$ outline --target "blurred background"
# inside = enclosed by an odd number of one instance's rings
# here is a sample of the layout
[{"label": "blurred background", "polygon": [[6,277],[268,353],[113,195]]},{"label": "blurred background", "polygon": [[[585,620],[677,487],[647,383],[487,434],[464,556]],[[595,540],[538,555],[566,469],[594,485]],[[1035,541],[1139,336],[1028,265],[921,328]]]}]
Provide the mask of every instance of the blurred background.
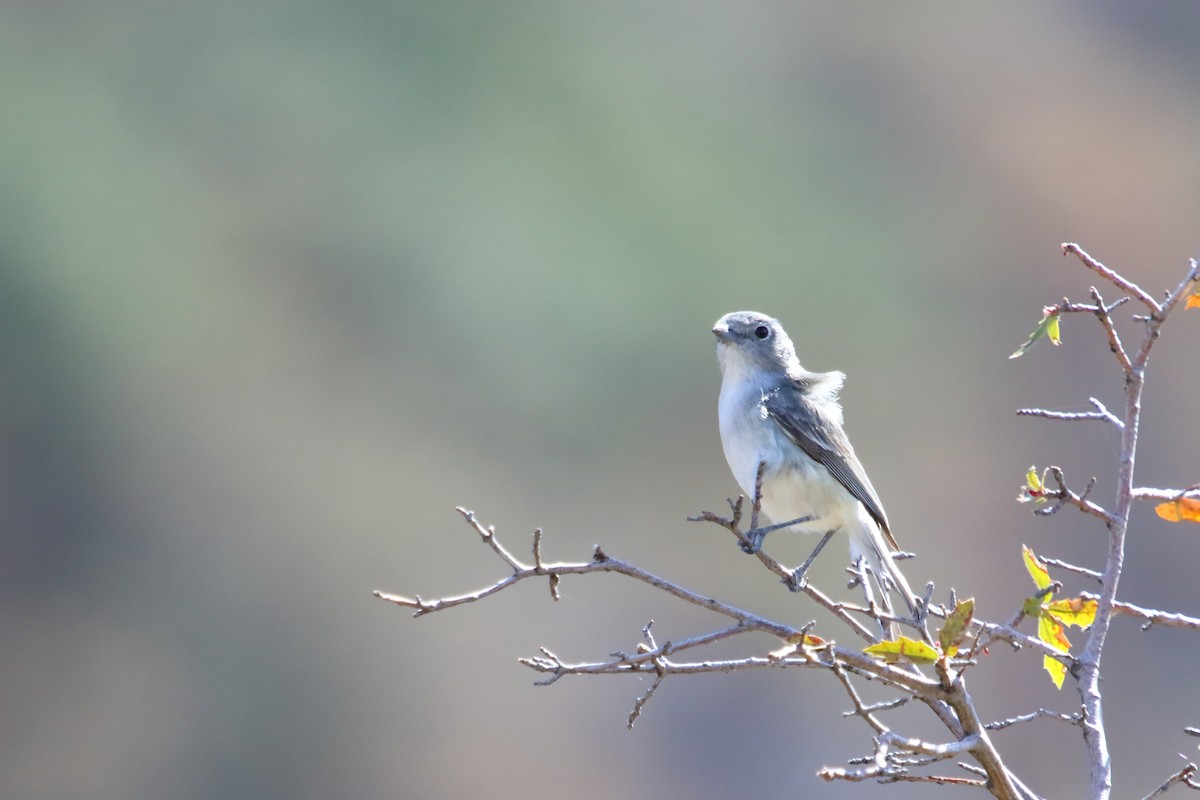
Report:
[{"label": "blurred background", "polygon": [[[1073,240],[1155,293],[1178,283],[1200,237],[1200,7],[1187,3],[904,4],[777,2],[462,3],[15,1],[0,6],[0,522],[2,526],[0,796],[8,798],[490,798],[930,796],[928,787],[821,784],[815,770],[869,751],[869,737],[830,675],[796,670],[682,678],[665,682],[630,733],[625,718],[648,684],[630,678],[568,679],[543,689],[516,659],[545,646],[571,661],[634,648],[648,619],[662,642],[723,624],[615,576],[564,580],[559,604],[537,583],[421,620],[370,596],[373,589],[433,597],[478,589],[506,571],[452,509],[468,505],[520,555],[540,525],[547,559],[586,560],[595,543],[654,572],[766,615],[840,636],[809,602],[788,593],[720,529],[684,521],[736,492],[717,439],[713,320],[744,307],[781,317],[809,369],[847,371],[846,425],[905,546],[920,553],[907,574],[976,598],[981,617],[1007,619],[1031,589],[1018,546],[1097,567],[1105,531],[1080,514],[1036,519],[1012,500],[1029,465],[1061,464],[1078,486],[1096,474],[1098,501],[1111,499],[1118,439],[1106,426],[1016,419],[1021,405],[1083,411],[1091,394],[1118,408],[1122,381],[1092,320],[1067,319],[1064,345],[1008,361],[1050,302],[1085,298],[1092,278],[1058,248]],[[1104,683],[1119,796],[1142,796],[1197,753],[1182,727],[1200,724],[1196,637],[1120,621],[1109,640]],[[1199,480],[1195,358],[1200,316],[1180,314],[1167,329],[1150,374],[1138,483],[1183,487]],[[1123,598],[1196,615],[1197,531],[1159,522],[1147,506],[1135,513]],[[995,734],[1005,757],[1047,796],[1083,796],[1085,756],[1076,730],[1044,719]],[[1072,688],[1055,692],[1036,657],[995,647],[970,677],[985,718],[1079,706]],[[837,547],[817,562],[813,580],[846,597]],[[797,563],[813,542],[777,540],[772,552]],[[762,652],[778,645],[764,636],[720,652]],[[904,732],[942,735],[917,712]]]}]

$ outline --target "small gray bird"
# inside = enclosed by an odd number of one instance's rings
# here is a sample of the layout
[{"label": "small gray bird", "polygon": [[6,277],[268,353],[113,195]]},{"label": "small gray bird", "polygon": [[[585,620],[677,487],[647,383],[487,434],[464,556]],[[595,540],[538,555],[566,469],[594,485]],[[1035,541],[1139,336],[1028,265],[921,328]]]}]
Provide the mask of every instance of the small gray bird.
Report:
[{"label": "small gray bird", "polygon": [[[792,342],[778,320],[760,313],[743,311],[724,315],[712,329],[718,340],[717,358],[723,377],[718,406],[721,441],[733,475],[747,497],[753,499],[759,463],[765,462],[760,509],[774,522],[794,531],[826,534],[846,530],[852,560],[862,559],[880,590],[880,605],[890,613],[889,588],[901,595],[912,614],[917,610],[913,594],[890,554],[898,549],[880,501],[843,430],[843,415],[837,396],[845,377],[842,372],[814,373],[802,369]],[[771,527],[753,535],[750,550],[756,550]]]}]

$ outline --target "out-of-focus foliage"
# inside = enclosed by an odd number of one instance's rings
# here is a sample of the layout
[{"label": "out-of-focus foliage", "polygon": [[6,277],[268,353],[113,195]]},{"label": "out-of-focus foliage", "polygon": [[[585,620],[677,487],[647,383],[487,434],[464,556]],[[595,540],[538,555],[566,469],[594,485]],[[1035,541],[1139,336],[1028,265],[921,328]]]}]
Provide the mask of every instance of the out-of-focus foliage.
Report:
[{"label": "out-of-focus foliage", "polygon": [[[908,574],[976,597],[980,616],[1003,618],[1022,602],[1018,543],[1095,565],[1104,536],[1084,519],[1031,520],[1010,502],[1009,475],[1027,463],[1055,463],[1111,488],[1110,434],[1012,418],[1015,406],[1077,407],[1118,387],[1102,342],[1031,352],[1018,374],[1005,357],[1036,306],[1074,286],[1057,244],[1075,240],[1153,290],[1168,283],[1197,248],[1200,14],[1189,5],[1090,4],[644,3],[106,2],[14,0],[0,9],[0,523],[3,527],[0,797],[395,798],[845,795],[814,780],[816,768],[865,749],[857,729],[836,724],[845,702],[822,676],[789,672],[666,683],[628,734],[623,721],[643,685],[577,681],[537,690],[514,660],[543,644],[581,658],[635,645],[648,618],[663,638],[694,634],[702,620],[612,582],[563,581],[560,604],[535,591],[414,621],[369,596],[377,588],[437,596],[491,580],[494,566],[450,508],[465,503],[518,545],[540,524],[547,558],[580,557],[595,543],[695,587],[801,624],[815,614],[716,534],[682,520],[734,492],[716,437],[711,321],[734,308],[757,308],[784,319],[808,368],[846,370],[847,425],[905,547],[919,552]],[[1200,717],[1200,701],[1168,680],[1197,661],[1194,639],[1119,628],[1105,662],[1120,794],[1143,793],[1176,768],[1177,731]],[[1139,473],[1150,486],[1194,480],[1195,323],[1168,328],[1152,372]],[[1196,541],[1144,511],[1121,590],[1127,600],[1193,612]],[[1057,692],[1029,696],[1036,660],[1007,652],[984,657],[973,684],[997,718],[1057,702]],[[1042,769],[1047,749],[1034,725],[997,741],[1047,796],[1079,795],[1071,776]],[[811,577],[836,591],[843,580],[837,558],[821,559]],[[886,786],[879,796],[924,797],[926,792]]]}]

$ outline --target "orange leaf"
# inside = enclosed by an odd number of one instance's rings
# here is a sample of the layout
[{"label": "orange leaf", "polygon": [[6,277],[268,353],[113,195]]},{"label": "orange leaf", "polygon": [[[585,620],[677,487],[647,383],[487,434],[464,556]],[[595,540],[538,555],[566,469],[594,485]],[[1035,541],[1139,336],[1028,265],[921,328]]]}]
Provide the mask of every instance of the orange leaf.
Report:
[{"label": "orange leaf", "polygon": [[782,659],[790,657],[800,651],[804,651],[803,655],[812,656],[811,651],[824,647],[827,643],[818,636],[811,634],[795,634],[786,638],[784,646],[774,651],[770,651],[769,656],[774,659]]},{"label": "orange leaf", "polygon": [[1155,507],[1156,513],[1162,518],[1171,522],[1189,521],[1200,523],[1200,499],[1185,497],[1181,497],[1176,500],[1162,503]]},{"label": "orange leaf", "polygon": [[1185,309],[1200,308],[1200,292],[1198,292],[1190,295],[1187,299],[1185,306]]}]

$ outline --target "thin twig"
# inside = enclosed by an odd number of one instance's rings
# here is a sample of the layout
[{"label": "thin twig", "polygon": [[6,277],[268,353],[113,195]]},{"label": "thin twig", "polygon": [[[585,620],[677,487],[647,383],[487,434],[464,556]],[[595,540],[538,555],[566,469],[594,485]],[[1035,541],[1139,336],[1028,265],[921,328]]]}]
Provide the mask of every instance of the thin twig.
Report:
[{"label": "thin twig", "polygon": [[1184,297],[1195,293],[1200,287],[1200,265],[1195,258],[1189,260],[1189,269],[1183,280],[1167,297],[1161,307],[1160,318],[1165,318]]},{"label": "thin twig", "polygon": [[[1156,626],[1194,630],[1200,631],[1200,618],[1193,617],[1183,614],[1143,608],[1130,603],[1114,600],[1112,604],[1112,610],[1115,615],[1129,616],[1145,620],[1143,630]],[[1098,601],[1099,597],[1095,594],[1084,592],[1081,597]]]},{"label": "thin twig", "polygon": [[867,724],[880,734],[889,729],[875,717],[873,712],[880,709],[876,707],[869,709],[863,705],[861,698],[842,666],[834,662],[832,670],[843,686],[849,696],[854,707],[853,711],[844,713],[844,717],[853,715],[861,717]]},{"label": "thin twig", "polygon": [[1016,415],[1069,421],[1084,420],[1097,420],[1112,421],[1105,415],[1098,412],[1071,412],[1055,411],[1038,408],[1021,408],[1016,410]]},{"label": "thin twig", "polygon": [[1038,555],[1038,558],[1047,565],[1056,567],[1100,581],[1103,577],[1102,573],[1053,558]]},{"label": "thin twig", "polygon": [[1136,500],[1158,500],[1175,501],[1194,494],[1200,494],[1200,483],[1183,490],[1149,488],[1143,487],[1133,489],[1133,498]]},{"label": "thin twig", "polygon": [[1085,266],[1094,271],[1119,288],[1124,292],[1138,300],[1149,308],[1152,314],[1157,315],[1161,310],[1160,305],[1147,293],[1134,283],[1108,268],[1091,256],[1076,243],[1063,243],[1062,248],[1064,255],[1071,254],[1076,255]]},{"label": "thin twig", "polygon": [[1087,499],[1096,482],[1095,476],[1091,479],[1082,494],[1077,494],[1067,487],[1062,469],[1053,465],[1049,469],[1051,475],[1058,485],[1058,492],[1046,492],[1046,497],[1057,499],[1057,503],[1050,507],[1035,509],[1034,513],[1041,516],[1048,516],[1054,514],[1066,505],[1071,505],[1085,512],[1097,517],[1109,525],[1115,522],[1115,516],[1095,503]]},{"label": "thin twig", "polygon": [[970,752],[980,744],[979,736],[969,735],[957,741],[937,744],[918,739],[900,736],[890,731],[885,731],[876,736],[876,750],[874,756],[867,761],[868,765],[860,769],[853,769],[825,767],[817,773],[824,781],[843,780],[855,782],[901,774],[892,762],[892,751],[897,750],[903,753],[914,753],[932,757],[933,760],[943,760]]},{"label": "thin twig", "polygon": [[751,530],[757,530],[759,526],[759,519],[761,512],[761,504],[763,492],[763,483],[766,466],[766,460],[760,460],[756,469],[755,489],[751,512],[750,525]]},{"label": "thin twig", "polygon": [[501,545],[495,534],[494,526],[484,527],[476,518],[474,512],[462,507],[455,507],[457,511],[464,517],[469,524],[473,526],[487,544],[516,572],[520,572],[530,569],[514,557]]},{"label": "thin twig", "polygon": [[1015,413],[1019,416],[1027,416],[1069,421],[1084,420],[1099,420],[1108,422],[1120,430],[1125,424],[1104,406],[1097,398],[1092,397],[1088,399],[1096,410],[1088,412],[1069,412],[1055,411],[1039,408],[1025,408],[1017,409]]},{"label": "thin twig", "polygon": [[1143,800],[1151,800],[1153,798],[1166,793],[1172,786],[1178,783],[1183,783],[1191,788],[1195,789],[1200,788],[1194,781],[1192,777],[1195,773],[1198,767],[1193,763],[1188,763],[1180,770],[1171,776],[1152,792],[1144,797]]},{"label": "thin twig", "polygon": [[1077,726],[1082,721],[1082,714],[1065,714],[1054,712],[1039,707],[1036,711],[1002,720],[991,722],[984,725],[987,730],[995,731],[1004,729],[1013,725],[1034,720],[1040,718],[1047,718],[1065,721]]},{"label": "thin twig", "polygon": [[664,673],[659,673],[652,684],[635,702],[634,708],[630,712],[627,723],[627,729],[632,730],[643,709],[662,683],[664,679]]},{"label": "thin twig", "polygon": [[987,788],[987,780],[981,780],[948,776],[896,774],[879,779],[883,783],[897,783],[901,782],[920,783],[931,783],[936,785],[957,786],[980,788]]},{"label": "thin twig", "polygon": [[[569,563],[543,563],[540,568],[527,566],[487,587],[463,595],[429,600],[379,592],[374,595],[395,604],[414,609],[414,617],[480,600],[526,579],[548,575],[562,576],[614,572],[638,580],[686,602],[730,618],[735,624],[720,630],[629,656],[618,656],[607,662],[568,664],[543,648],[543,657],[521,659],[521,663],[552,676],[547,682],[552,682],[567,674],[595,674],[619,672],[651,672],[665,674],[684,674],[796,665],[828,667],[828,663],[816,662],[806,655],[795,659],[750,658],[677,664],[667,660],[667,652],[676,652],[752,631],[761,631],[785,640],[801,635],[803,631],[737,608],[692,591],[624,561],[610,557],[597,546],[591,562]],[[854,650],[829,645],[824,648],[831,658],[849,669],[921,697],[936,704],[944,693],[937,683],[917,672],[901,669]],[[484,528],[471,512],[461,512],[471,526],[490,535],[481,537],[507,563],[511,562],[489,528]],[[844,610],[838,609],[839,615],[851,620]]]},{"label": "thin twig", "polygon": [[1089,288],[1098,308],[1095,315],[1104,328],[1109,342],[1110,349],[1128,376],[1133,371],[1134,367],[1114,325],[1111,315],[1112,310],[1127,300],[1127,298],[1122,298],[1110,306],[1105,306],[1104,302],[1095,286]]}]

